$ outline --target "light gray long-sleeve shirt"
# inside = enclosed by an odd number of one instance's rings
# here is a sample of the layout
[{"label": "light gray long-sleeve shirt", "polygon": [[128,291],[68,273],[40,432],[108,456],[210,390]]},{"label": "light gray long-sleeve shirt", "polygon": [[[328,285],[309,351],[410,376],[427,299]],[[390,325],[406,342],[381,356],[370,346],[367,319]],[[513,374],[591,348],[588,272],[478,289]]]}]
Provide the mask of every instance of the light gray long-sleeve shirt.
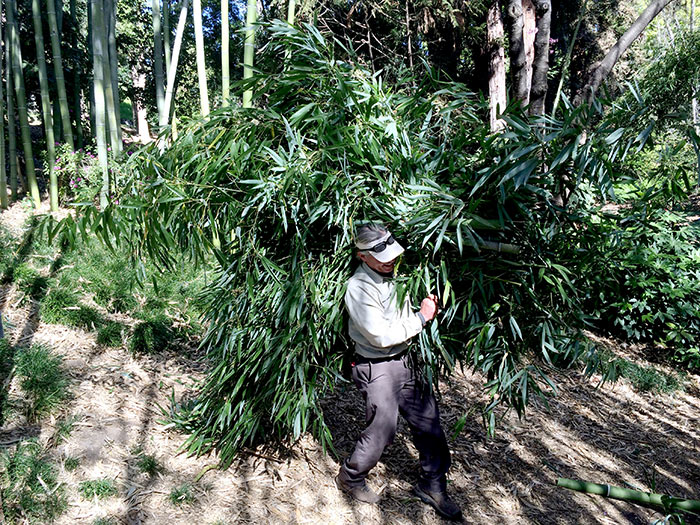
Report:
[{"label": "light gray long-sleeve shirt", "polygon": [[382,276],[363,263],[349,280],[345,298],[345,302],[349,315],[349,335],[355,341],[357,354],[369,358],[382,358],[397,355],[407,348],[409,339],[421,332],[423,324],[419,315],[411,310],[410,300],[407,296],[402,306],[397,305],[396,286],[392,279]]}]

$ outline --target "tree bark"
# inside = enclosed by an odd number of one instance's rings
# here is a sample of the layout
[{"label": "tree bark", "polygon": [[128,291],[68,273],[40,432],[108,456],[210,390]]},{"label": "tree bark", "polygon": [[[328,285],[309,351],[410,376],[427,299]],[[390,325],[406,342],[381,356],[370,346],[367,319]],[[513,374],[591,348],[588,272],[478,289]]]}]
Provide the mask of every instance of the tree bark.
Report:
[{"label": "tree bark", "polygon": [[[257,4],[256,0],[248,0],[247,5],[244,53],[244,67],[243,78],[246,79],[253,76],[253,68],[255,49],[255,29],[254,25],[257,20]],[[242,103],[243,108],[249,108],[252,104],[252,96],[253,94],[251,89],[246,89],[243,94]]]},{"label": "tree bark", "polygon": [[547,77],[549,69],[549,45],[552,8],[549,0],[535,0],[537,20],[537,31],[534,45],[535,49],[535,59],[533,65],[533,71],[532,84],[530,96],[530,113],[533,115],[540,115],[544,114],[546,94],[548,85],[547,81]]},{"label": "tree bark", "polygon": [[40,195],[37,182],[29,126],[26,95],[24,82],[19,34],[14,12],[15,6],[15,1],[6,2],[8,14],[8,27],[11,32],[11,41],[12,73],[14,83],[23,149],[25,158],[25,165],[28,188],[33,202],[38,207],[40,204]]},{"label": "tree bark", "polygon": [[[151,141],[147,118],[147,110],[144,102],[144,98],[146,83],[146,75],[144,71],[139,69],[136,65],[131,68],[131,75],[133,86],[133,107],[140,141],[145,144]],[[140,60],[139,63],[142,64],[144,60]]]},{"label": "tree bark", "polygon": [[[49,88],[43,35],[42,16],[39,0],[32,0],[32,14],[37,60],[42,112],[45,133],[46,149],[50,182],[49,186],[50,194],[50,205],[51,211],[58,211],[58,183],[55,168],[55,141],[52,116],[52,106],[49,94]],[[54,0],[49,0],[50,4]]]},{"label": "tree bark", "polygon": [[600,86],[610,73],[616,63],[634,41],[640,36],[643,31],[649,24],[672,0],[654,0],[649,5],[607,53],[603,59],[597,64],[589,75],[588,81],[576,98],[575,102],[580,104],[583,100],[590,102],[595,96]]},{"label": "tree bark", "polygon": [[508,0],[507,12],[507,16],[509,23],[510,43],[509,50],[510,66],[513,90],[515,98],[521,101],[526,100],[528,96],[527,81],[525,74],[526,60],[526,52],[523,37],[523,12],[521,0]]},{"label": "tree bark", "polygon": [[203,31],[202,22],[201,0],[193,0],[193,16],[195,36],[196,56],[200,97],[200,107],[202,116],[207,116],[210,111],[208,95],[204,49]]},{"label": "tree bark", "polygon": [[504,127],[504,121],[498,117],[506,106],[506,92],[505,55],[503,46],[504,28],[499,2],[495,0],[489,8],[487,19],[487,47],[489,55],[489,119],[491,132],[496,132]]}]

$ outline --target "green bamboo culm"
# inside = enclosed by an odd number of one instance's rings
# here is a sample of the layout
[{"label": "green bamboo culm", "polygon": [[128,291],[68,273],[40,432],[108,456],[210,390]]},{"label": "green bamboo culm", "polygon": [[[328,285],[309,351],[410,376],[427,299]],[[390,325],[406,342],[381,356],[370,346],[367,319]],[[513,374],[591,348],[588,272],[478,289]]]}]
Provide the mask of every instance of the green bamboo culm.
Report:
[{"label": "green bamboo culm", "polygon": [[167,113],[165,107],[163,77],[163,49],[159,0],[152,0],[152,15],[154,35],[154,65],[155,69],[154,73],[156,89],[156,98],[159,120],[159,125],[162,129],[167,123]]},{"label": "green bamboo culm", "polygon": [[202,116],[207,116],[210,111],[206,73],[206,66],[204,50],[203,30],[202,23],[202,17],[201,0],[193,0],[193,18],[195,35],[196,57],[200,98],[200,107]]},{"label": "green bamboo culm", "polygon": [[700,501],[670,497],[665,495],[653,493],[647,493],[640,491],[613,486],[563,478],[558,478],[557,482],[557,486],[584,493],[599,495],[614,499],[631,502],[645,506],[677,511],[696,512],[700,512]]},{"label": "green bamboo culm", "polygon": [[[247,79],[253,77],[253,69],[255,49],[255,24],[257,20],[257,4],[256,0],[248,0],[247,5],[244,52],[244,66],[243,79]],[[252,97],[253,94],[252,89],[246,89],[243,94],[242,103],[243,107],[247,108],[251,107]]]},{"label": "green bamboo culm", "polygon": [[296,1],[294,0],[289,0],[288,4],[287,21],[290,25],[294,25],[295,21],[295,17]]},{"label": "green bamboo culm", "polygon": [[[168,123],[173,112],[173,98],[175,79],[186,21],[188,8],[188,0],[182,0],[180,6],[180,14],[175,37],[173,48],[171,64],[167,73],[167,87],[165,97],[166,124]],[[175,128],[173,128],[173,136],[175,136]]]},{"label": "green bamboo culm", "polygon": [[113,72],[111,64],[113,60],[116,60],[116,43],[113,51],[110,47],[109,42],[110,27],[114,3],[110,0],[104,0],[103,17],[104,35],[103,42],[103,70],[105,98],[109,142],[114,155],[122,150],[120,146],[121,142],[119,120],[119,108],[118,103],[115,99],[114,88],[115,84],[112,76]]},{"label": "green bamboo culm", "polygon": [[16,135],[15,124],[16,120],[14,106],[14,101],[11,70],[12,70],[10,50],[10,32],[8,27],[5,32],[5,52],[6,74],[6,93],[8,121],[8,150],[10,178],[11,197],[13,201],[17,199],[18,193],[18,169],[16,143]]},{"label": "green bamboo culm", "polygon": [[48,79],[44,46],[41,9],[39,0],[32,0],[32,15],[36,48],[37,52],[37,58],[40,86],[42,111],[46,138],[46,144],[49,179],[50,206],[52,211],[58,211],[58,182],[55,167],[55,143],[51,103],[49,92]]},{"label": "green bamboo culm", "polygon": [[72,151],[75,149],[73,135],[71,125],[63,67],[62,56],[55,5],[52,0],[46,0],[47,10],[53,59],[54,74],[57,88],[63,134],[66,142]]},{"label": "green bamboo culm", "polygon": [[106,14],[105,25],[107,36],[107,43],[109,58],[108,62],[110,83],[105,86],[109,88],[106,97],[111,95],[111,99],[107,99],[108,104],[111,100],[110,137],[110,142],[115,155],[121,152],[123,148],[122,143],[119,91],[118,82],[118,60],[116,38],[116,0],[107,0],[105,4]]},{"label": "green bamboo culm", "polygon": [[[2,83],[0,80],[0,208],[7,209],[8,205],[9,205],[7,193],[7,185],[5,157],[4,121],[4,102],[2,90]],[[0,3],[0,19],[2,19],[2,6]],[[2,41],[2,29],[0,26],[0,41]],[[0,332],[2,328],[1,319],[0,319]],[[0,337],[2,337],[1,332]]]},{"label": "green bamboo culm", "polygon": [[109,187],[109,177],[106,138],[106,126],[105,103],[104,58],[103,53],[105,46],[104,8],[102,0],[91,0],[91,8],[93,29],[92,33],[93,41],[93,78],[95,105],[95,135],[97,146],[99,163],[103,174],[103,183],[100,195],[100,205],[103,209],[108,203]]},{"label": "green bamboo culm", "polygon": [[24,80],[22,66],[22,62],[18,28],[15,18],[15,1],[6,2],[7,10],[8,27],[11,33],[11,55],[12,69],[18,114],[19,118],[22,142],[25,158],[26,173],[28,188],[33,202],[37,208],[40,204],[40,195],[36,176],[29,125]]},{"label": "green bamboo culm", "polygon": [[222,75],[222,106],[228,106],[230,94],[230,77],[229,54],[229,27],[228,0],[221,0],[221,7],[222,38],[221,47]]}]

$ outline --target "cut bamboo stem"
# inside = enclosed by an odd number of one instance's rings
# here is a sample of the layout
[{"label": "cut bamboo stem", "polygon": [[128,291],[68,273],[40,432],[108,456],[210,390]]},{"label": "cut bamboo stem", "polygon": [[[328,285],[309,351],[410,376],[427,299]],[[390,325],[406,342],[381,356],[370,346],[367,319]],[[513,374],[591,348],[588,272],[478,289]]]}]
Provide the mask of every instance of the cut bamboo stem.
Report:
[{"label": "cut bamboo stem", "polygon": [[649,493],[607,485],[575,480],[564,478],[558,478],[556,485],[558,486],[584,493],[599,495],[610,498],[634,503],[649,507],[692,512],[700,512],[700,501],[676,498],[654,493]]}]

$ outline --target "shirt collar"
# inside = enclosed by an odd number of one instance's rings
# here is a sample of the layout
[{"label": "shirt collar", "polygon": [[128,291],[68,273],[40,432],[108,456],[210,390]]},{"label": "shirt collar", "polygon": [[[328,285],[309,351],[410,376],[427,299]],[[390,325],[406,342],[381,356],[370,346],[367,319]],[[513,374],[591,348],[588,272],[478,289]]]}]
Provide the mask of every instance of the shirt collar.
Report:
[{"label": "shirt collar", "polygon": [[372,279],[377,284],[391,280],[391,278],[382,275],[372,269],[364,262],[361,265],[363,269]]}]

